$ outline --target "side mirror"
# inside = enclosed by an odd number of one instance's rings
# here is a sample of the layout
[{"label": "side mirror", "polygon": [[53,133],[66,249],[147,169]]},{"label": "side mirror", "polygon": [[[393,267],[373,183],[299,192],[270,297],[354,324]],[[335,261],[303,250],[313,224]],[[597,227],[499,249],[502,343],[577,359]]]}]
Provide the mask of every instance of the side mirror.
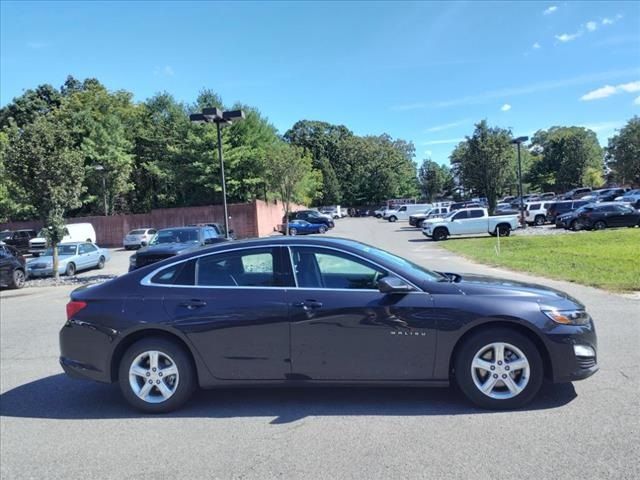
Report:
[{"label": "side mirror", "polygon": [[392,276],[386,276],[378,279],[378,288],[381,293],[389,294],[398,293],[407,293],[413,291],[413,287],[408,284],[402,280],[396,277]]},{"label": "side mirror", "polygon": [[146,241],[141,241],[141,247],[146,247],[148,244]]}]

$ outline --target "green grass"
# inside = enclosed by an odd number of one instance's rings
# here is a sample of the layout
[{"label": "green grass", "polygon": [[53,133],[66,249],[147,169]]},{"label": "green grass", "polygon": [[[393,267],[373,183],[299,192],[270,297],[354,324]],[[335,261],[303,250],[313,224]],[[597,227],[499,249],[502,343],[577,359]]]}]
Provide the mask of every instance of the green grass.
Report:
[{"label": "green grass", "polygon": [[481,263],[527,272],[551,278],[564,280],[614,291],[640,291],[640,228],[584,232],[577,234],[538,236],[516,236],[500,239],[501,247],[500,255],[496,254],[497,239],[492,237],[464,239],[451,239],[440,243],[444,248]]}]

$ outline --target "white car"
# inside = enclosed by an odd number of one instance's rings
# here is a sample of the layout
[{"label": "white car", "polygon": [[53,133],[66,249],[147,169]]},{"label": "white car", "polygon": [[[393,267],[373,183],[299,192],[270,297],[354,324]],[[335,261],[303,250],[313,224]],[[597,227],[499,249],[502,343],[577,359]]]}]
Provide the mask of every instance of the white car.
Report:
[{"label": "white car", "polygon": [[509,236],[511,231],[517,229],[519,224],[517,215],[511,215],[489,216],[486,208],[467,208],[453,211],[442,219],[424,220],[422,234],[436,241],[445,240],[452,235],[466,235],[488,233],[492,235]]},{"label": "white car", "polygon": [[152,228],[142,228],[130,231],[123,239],[123,246],[125,250],[140,248],[145,245],[149,243],[155,234],[156,234],[157,230]]},{"label": "white car", "polygon": [[432,208],[434,206],[431,204],[407,204],[400,206],[393,210],[387,210],[382,217],[386,219],[390,222],[395,222],[399,220],[404,221],[408,221],[410,216],[415,213],[422,213]]},{"label": "white car", "polygon": [[547,220],[547,210],[552,202],[530,202],[525,205],[525,210],[524,212],[526,224],[540,226],[545,224]]},{"label": "white car", "polygon": [[[67,224],[65,227],[68,233],[63,238],[61,243],[78,242],[83,242],[96,243],[96,233],[91,223],[77,223],[75,224]],[[38,256],[47,250],[47,240],[41,234],[37,237],[29,240],[29,248],[28,252],[35,256]]]}]

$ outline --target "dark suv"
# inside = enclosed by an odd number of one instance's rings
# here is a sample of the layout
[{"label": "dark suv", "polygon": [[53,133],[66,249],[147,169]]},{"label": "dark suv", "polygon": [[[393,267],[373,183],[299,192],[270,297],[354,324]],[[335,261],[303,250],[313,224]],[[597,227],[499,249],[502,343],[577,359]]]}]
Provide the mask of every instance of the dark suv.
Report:
[{"label": "dark suv", "polygon": [[37,237],[37,232],[32,229],[24,229],[20,230],[13,231],[13,234],[9,237],[3,240],[6,244],[11,246],[15,248],[20,254],[28,253],[29,247],[29,241],[33,238]]},{"label": "dark suv", "polygon": [[556,223],[556,218],[561,215],[571,212],[591,202],[583,200],[568,200],[566,201],[560,201],[551,203],[547,210],[547,221],[551,223]]},{"label": "dark suv", "polygon": [[227,241],[225,237],[214,228],[207,226],[192,226],[188,227],[177,227],[158,230],[156,234],[148,246],[143,247],[130,257],[130,262],[129,271],[152,264],[170,257],[194,251],[201,248],[217,243]]},{"label": "dark suv", "polygon": [[23,256],[14,248],[8,245],[0,245],[0,286],[3,286],[11,288],[21,288],[24,286],[26,277],[25,260]]},{"label": "dark suv", "polygon": [[[304,210],[300,211],[289,213],[289,221],[297,219],[300,220],[304,220],[310,223],[317,224],[323,224],[328,228],[326,229],[334,228],[335,224],[333,220],[321,214],[317,211],[313,210]],[[284,218],[283,221],[284,224]]]},{"label": "dark suv", "polygon": [[602,202],[604,203],[590,204],[563,216],[563,224],[565,229],[580,230],[584,229],[591,230],[600,230],[611,227],[633,227],[640,224],[640,212],[632,207],[618,202]]},{"label": "dark suv", "polygon": [[561,200],[567,200],[578,199],[591,193],[592,189],[588,187],[579,187],[581,188],[576,188],[567,192],[561,196]]}]

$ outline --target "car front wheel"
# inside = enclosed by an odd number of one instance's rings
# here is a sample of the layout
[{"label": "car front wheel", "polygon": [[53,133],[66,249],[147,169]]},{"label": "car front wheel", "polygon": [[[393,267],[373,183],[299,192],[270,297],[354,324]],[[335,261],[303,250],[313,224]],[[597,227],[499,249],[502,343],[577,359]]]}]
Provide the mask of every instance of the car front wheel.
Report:
[{"label": "car front wheel", "polygon": [[105,265],[105,257],[103,256],[101,256],[97,265],[97,269],[103,269]]},{"label": "car front wheel", "polygon": [[196,377],[193,365],[189,356],[182,348],[173,341],[162,338],[149,338],[138,341],[127,350],[120,363],[119,372],[119,384],[124,397],[136,409],[149,413],[165,413],[176,409],[183,405],[191,396],[196,387]]},{"label": "car front wheel", "polygon": [[388,222],[395,222],[397,221],[397,217],[395,216],[390,216],[388,220],[390,221]]},{"label": "car front wheel", "polygon": [[26,278],[25,272],[21,269],[18,268],[13,271],[12,280],[10,287],[15,289],[19,289],[24,287]]},{"label": "car front wheel", "polygon": [[482,408],[493,409],[512,409],[522,407],[531,401],[540,389],[543,379],[543,363],[540,353],[534,344],[523,334],[510,329],[498,328],[481,331],[467,339],[460,347],[454,363],[454,373],[457,385],[471,401]]},{"label": "car front wheel", "polygon": [[71,276],[75,275],[76,271],[76,267],[74,263],[68,263],[65,271],[65,275],[70,277]]}]

